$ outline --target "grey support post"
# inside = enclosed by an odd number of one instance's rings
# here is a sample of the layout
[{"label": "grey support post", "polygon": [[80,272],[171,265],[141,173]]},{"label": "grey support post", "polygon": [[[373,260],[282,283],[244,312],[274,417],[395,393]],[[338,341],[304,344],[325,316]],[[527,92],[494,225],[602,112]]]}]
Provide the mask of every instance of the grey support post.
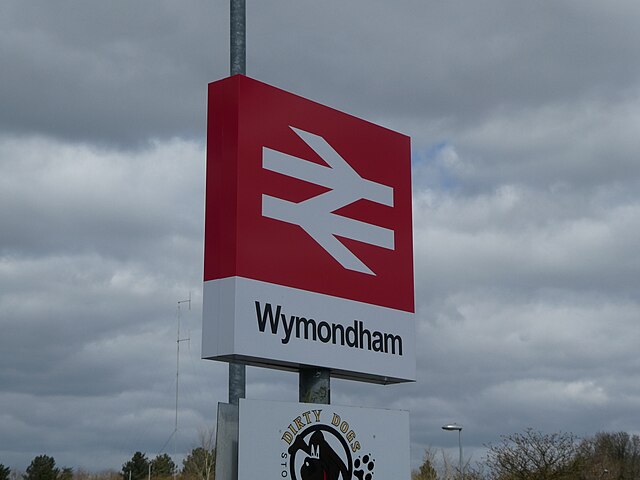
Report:
[{"label": "grey support post", "polygon": [[[230,71],[231,75],[240,74],[246,74],[246,15],[245,0],[230,0]],[[229,381],[228,385],[229,389],[229,403],[238,406],[240,398],[245,398],[246,394],[246,369],[245,365],[231,362],[229,364]]]},{"label": "grey support post", "polygon": [[330,404],[330,369],[312,367],[306,368],[301,367],[299,371],[299,402],[304,403],[309,403]]}]

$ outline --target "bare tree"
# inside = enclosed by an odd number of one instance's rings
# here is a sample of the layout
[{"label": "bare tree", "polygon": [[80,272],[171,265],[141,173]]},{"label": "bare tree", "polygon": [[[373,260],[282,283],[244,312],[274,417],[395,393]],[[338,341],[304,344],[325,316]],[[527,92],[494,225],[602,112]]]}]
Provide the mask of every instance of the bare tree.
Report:
[{"label": "bare tree", "polygon": [[579,454],[584,466],[581,480],[632,480],[640,478],[640,437],[636,435],[631,436],[625,432],[610,433],[606,432],[601,432],[592,437],[581,441]]},{"label": "bare tree", "polygon": [[[458,459],[454,459],[442,449],[442,461],[438,468],[439,476],[442,480],[457,480],[462,478]],[[484,465],[478,464],[471,465],[471,457],[463,461],[464,462],[462,466],[465,480],[481,480],[485,478],[484,469]]]},{"label": "bare tree", "polygon": [[524,433],[519,433],[503,436],[501,442],[496,445],[489,445],[486,462],[493,479],[522,480],[561,480],[573,478],[580,472],[577,437],[570,433],[561,433],[545,434],[528,428]]}]

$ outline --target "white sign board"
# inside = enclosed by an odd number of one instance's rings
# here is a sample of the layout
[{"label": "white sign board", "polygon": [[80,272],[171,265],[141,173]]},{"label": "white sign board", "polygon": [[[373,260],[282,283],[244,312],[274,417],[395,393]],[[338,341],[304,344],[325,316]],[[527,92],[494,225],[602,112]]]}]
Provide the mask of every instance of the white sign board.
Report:
[{"label": "white sign board", "polygon": [[274,402],[240,399],[239,412],[238,480],[272,479],[301,480],[410,480],[409,435],[409,413],[405,411],[350,407],[333,405]]}]

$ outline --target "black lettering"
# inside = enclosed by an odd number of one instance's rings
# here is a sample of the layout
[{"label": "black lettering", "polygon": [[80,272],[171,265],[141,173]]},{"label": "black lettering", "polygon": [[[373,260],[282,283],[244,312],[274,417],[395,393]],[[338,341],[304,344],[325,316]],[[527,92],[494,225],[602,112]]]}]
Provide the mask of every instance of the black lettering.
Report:
[{"label": "black lettering", "polygon": [[280,304],[276,308],[275,315],[273,314],[272,307],[271,303],[266,303],[263,311],[262,311],[260,302],[255,301],[256,312],[257,316],[258,327],[260,332],[264,332],[266,327],[267,320],[268,318],[271,329],[271,333],[275,335],[277,333],[281,308]]},{"label": "black lettering", "polygon": [[345,345],[345,334],[344,327],[340,324],[333,324],[332,327],[332,340],[333,344],[339,343],[338,342],[338,332],[340,333],[340,337],[339,344],[343,346]]},{"label": "black lettering", "polygon": [[357,322],[358,321],[354,321],[354,323],[353,327],[351,326],[347,327],[346,332],[346,344],[350,347],[358,347]]},{"label": "black lettering", "polygon": [[385,343],[385,353],[389,353],[389,344],[391,347],[391,353],[396,355],[396,343],[398,346],[398,355],[403,356],[402,349],[402,340],[401,336],[397,335],[390,334],[384,333]]},{"label": "black lettering", "polygon": [[309,329],[311,329],[311,333],[314,341],[317,340],[317,328],[315,320],[311,319],[308,319],[304,317],[296,317],[296,334],[297,338],[301,338],[301,327],[304,326],[304,338],[308,340],[309,338]]},{"label": "black lettering", "polygon": [[[324,343],[328,343],[331,339],[332,333],[331,328],[327,322],[323,321],[321,321],[318,325],[317,331],[319,340]],[[326,335],[323,335],[323,329],[327,330],[326,331]]]},{"label": "black lettering", "polygon": [[[346,327],[339,323],[330,323],[326,321],[316,322],[313,318],[309,318],[292,315],[288,317],[283,313],[281,305],[275,307],[269,302],[263,303],[254,300],[258,328],[260,332],[270,331],[274,336],[280,332],[280,324],[282,324],[282,336],[281,341],[284,345],[289,343],[294,334],[294,323],[295,325],[295,338],[315,341],[319,340],[323,343],[328,343],[355,348],[367,349],[371,351],[403,356],[403,338],[399,335],[366,329],[362,320],[354,320],[352,325]],[[295,427],[290,427],[291,432],[295,434]]]},{"label": "black lettering", "polygon": [[383,337],[380,331],[374,331],[372,334],[373,339],[372,346],[374,351],[379,352],[383,352],[384,350]]},{"label": "black lettering", "polygon": [[359,332],[360,348],[365,348],[365,344],[364,337],[366,336],[368,340],[366,345],[369,345],[366,347],[369,351],[370,350],[372,349],[372,345],[371,332],[367,329],[363,328],[362,322],[358,320]]},{"label": "black lettering", "polygon": [[286,317],[283,313],[281,316],[284,329],[284,337],[280,340],[284,344],[288,344],[293,330],[294,316],[290,316],[289,322],[286,321]]}]

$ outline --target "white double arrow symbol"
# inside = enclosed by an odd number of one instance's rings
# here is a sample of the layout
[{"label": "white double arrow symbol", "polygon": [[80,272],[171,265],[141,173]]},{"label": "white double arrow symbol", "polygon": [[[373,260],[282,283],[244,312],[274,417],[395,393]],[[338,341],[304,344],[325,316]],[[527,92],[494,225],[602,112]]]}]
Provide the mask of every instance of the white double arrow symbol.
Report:
[{"label": "white double arrow symbol", "polygon": [[298,225],[338,262],[347,269],[368,274],[375,275],[365,264],[335,237],[338,236],[389,249],[394,249],[394,231],[389,229],[336,214],[336,210],[362,199],[393,207],[393,188],[385,185],[362,178],[323,137],[290,126],[297,135],[327,163],[329,167],[324,166],[287,154],[263,146],[262,168],[331,189],[326,192],[297,203],[262,194],[262,216]]}]

